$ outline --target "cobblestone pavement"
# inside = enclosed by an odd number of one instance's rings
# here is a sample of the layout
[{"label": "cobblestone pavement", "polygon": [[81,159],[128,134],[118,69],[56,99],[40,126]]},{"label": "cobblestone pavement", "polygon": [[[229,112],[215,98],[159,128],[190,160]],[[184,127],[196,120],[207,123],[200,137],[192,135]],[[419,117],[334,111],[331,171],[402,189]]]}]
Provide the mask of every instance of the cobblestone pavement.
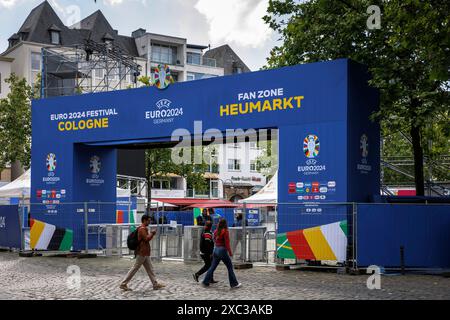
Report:
[{"label": "cobblestone pavement", "polygon": [[[329,273],[293,270],[277,271],[272,267],[257,267],[245,270],[236,270],[237,278],[243,285],[241,289],[229,290],[226,269],[222,264],[218,269],[215,278],[221,282],[205,289],[193,280],[191,274],[199,268],[201,264],[186,264],[181,262],[165,261],[153,264],[158,279],[167,285],[165,289],[158,291],[153,291],[145,272],[140,270],[130,284],[131,292],[123,292],[117,287],[133,263],[131,259],[109,258],[100,257],[93,259],[87,259],[44,257],[22,258],[16,254],[0,252],[0,299],[127,299],[131,300],[144,299],[173,299],[200,300],[204,298],[204,290],[208,290],[210,299],[249,299],[262,300],[287,299],[450,299],[450,279],[439,276],[411,275],[401,276],[381,276],[381,290],[369,290],[366,285],[367,275],[354,276]],[[68,275],[67,266],[76,265],[81,269],[81,285],[79,289],[68,289],[67,284]]]}]

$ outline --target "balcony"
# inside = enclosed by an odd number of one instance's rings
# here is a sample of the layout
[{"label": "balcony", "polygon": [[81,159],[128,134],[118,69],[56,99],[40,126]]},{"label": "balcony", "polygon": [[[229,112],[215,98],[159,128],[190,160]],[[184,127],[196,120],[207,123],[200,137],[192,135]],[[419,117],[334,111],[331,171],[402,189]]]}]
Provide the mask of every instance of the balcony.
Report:
[{"label": "balcony", "polygon": [[190,65],[194,65],[212,67],[217,67],[217,64],[215,59],[214,59],[203,57],[199,54],[193,53],[189,53],[188,51],[187,56],[187,64]]}]

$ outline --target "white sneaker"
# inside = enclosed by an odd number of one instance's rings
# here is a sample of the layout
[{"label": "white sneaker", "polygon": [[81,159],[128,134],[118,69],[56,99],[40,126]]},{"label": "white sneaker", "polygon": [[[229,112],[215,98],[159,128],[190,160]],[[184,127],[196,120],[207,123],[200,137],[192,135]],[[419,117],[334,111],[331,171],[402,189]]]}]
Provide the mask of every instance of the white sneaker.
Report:
[{"label": "white sneaker", "polygon": [[232,289],[236,289],[242,287],[242,285],[243,284],[239,283],[235,286],[230,288]]}]

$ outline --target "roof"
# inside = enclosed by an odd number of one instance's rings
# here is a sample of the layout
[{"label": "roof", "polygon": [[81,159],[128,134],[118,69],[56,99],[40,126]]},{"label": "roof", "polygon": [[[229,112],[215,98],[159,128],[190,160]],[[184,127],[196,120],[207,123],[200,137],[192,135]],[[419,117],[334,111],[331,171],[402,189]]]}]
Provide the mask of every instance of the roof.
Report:
[{"label": "roof", "polygon": [[216,59],[218,66],[225,68],[225,74],[232,74],[231,69],[236,65],[238,65],[244,69],[243,72],[252,72],[248,67],[242,60],[234,51],[228,44],[226,44],[210,50],[205,52],[204,57]]},{"label": "roof", "polygon": [[88,38],[97,42],[103,42],[105,35],[109,39],[114,41],[114,43],[128,54],[137,57],[139,57],[134,38],[120,35],[111,26],[108,21],[100,10],[95,12],[71,27],[65,26],[48,1],[44,1],[32,10],[17,33],[13,34],[10,40],[20,40],[24,41],[52,45],[49,30],[59,31],[61,35],[60,40],[62,46],[69,46],[81,44]]},{"label": "roof", "polygon": [[208,46],[200,45],[191,44],[187,44],[187,48],[196,49],[204,50],[205,49],[209,48]]}]

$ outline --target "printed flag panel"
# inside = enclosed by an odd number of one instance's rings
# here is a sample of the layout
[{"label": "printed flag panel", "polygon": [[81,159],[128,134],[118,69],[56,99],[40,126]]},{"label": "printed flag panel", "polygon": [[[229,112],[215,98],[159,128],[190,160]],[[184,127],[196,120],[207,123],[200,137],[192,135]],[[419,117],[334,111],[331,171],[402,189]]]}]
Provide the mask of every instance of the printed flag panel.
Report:
[{"label": "printed flag panel", "polygon": [[32,219],[30,225],[31,223],[30,238],[30,248],[34,250],[40,250],[63,251],[70,251],[73,245],[73,231],[69,229],[59,228],[53,225],[40,221]]},{"label": "printed flag panel", "polygon": [[344,220],[330,224],[284,233],[277,236],[277,254],[279,258],[290,259],[315,260],[330,260],[342,262],[346,260],[347,236],[347,221]]}]

